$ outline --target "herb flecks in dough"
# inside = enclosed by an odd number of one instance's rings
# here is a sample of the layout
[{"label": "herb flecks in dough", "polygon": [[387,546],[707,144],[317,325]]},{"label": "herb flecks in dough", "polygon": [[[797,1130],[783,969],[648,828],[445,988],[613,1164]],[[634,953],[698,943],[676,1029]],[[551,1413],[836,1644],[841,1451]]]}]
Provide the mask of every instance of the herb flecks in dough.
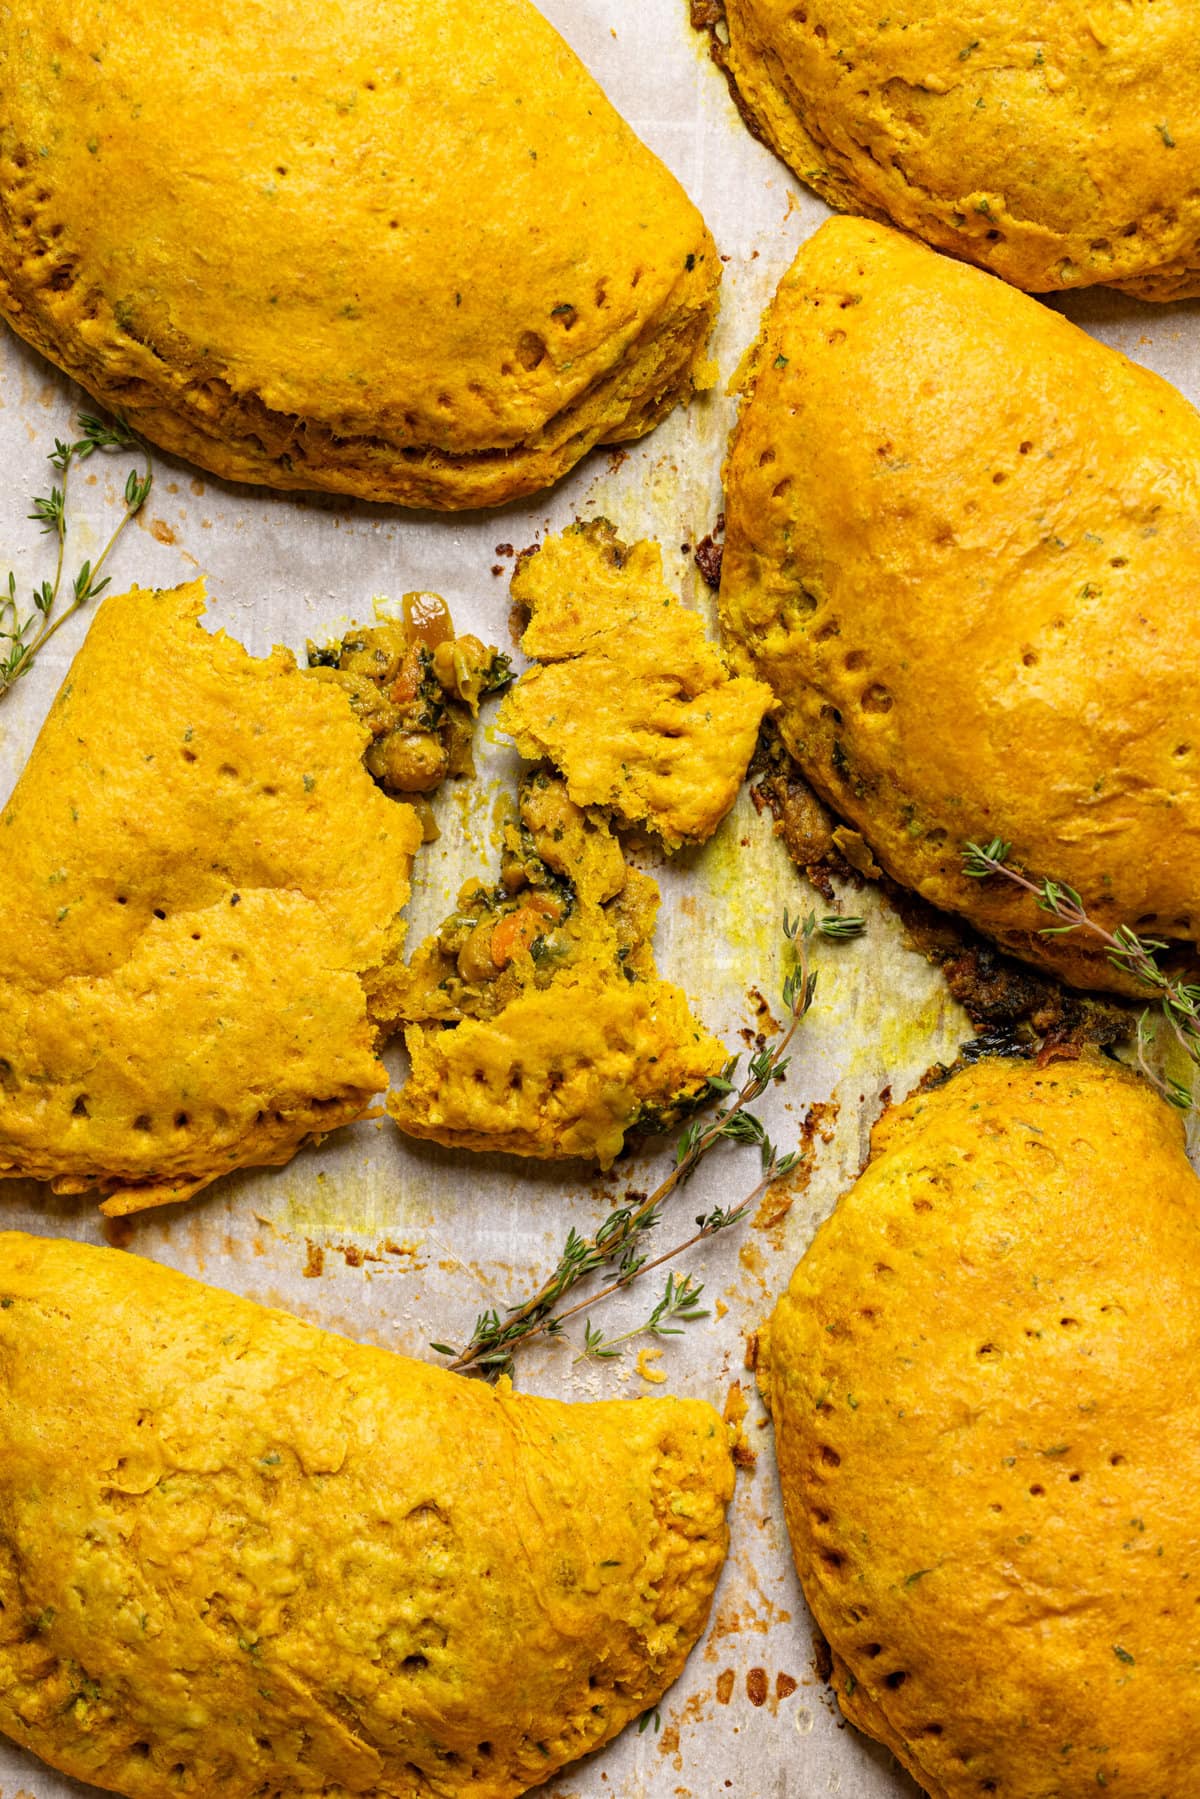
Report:
[{"label": "herb flecks in dough", "polygon": [[833,1684],[847,1719],[892,1749],[923,1793],[942,1799],[1097,1798],[1099,1792],[1190,1799],[1194,1789],[1195,1546],[1200,1519],[1194,1371],[1200,1346],[1200,1186],[1187,1158],[1184,1123],[1135,1072],[1088,1050],[1070,1059],[987,1058],[890,1108],[872,1130],[870,1162],[819,1229],[758,1341],[759,1384],[773,1414],[782,1501],[798,1572],[814,1621],[831,1647]]},{"label": "herb flecks in dough", "polygon": [[99,1189],[111,1215],[180,1200],[234,1169],[286,1163],[302,1144],[366,1113],[389,1080],[377,1053],[382,1024],[374,998],[402,953],[409,870],[422,833],[411,808],[382,794],[361,763],[367,734],[341,690],[300,670],[286,649],[254,658],[227,634],[202,629],[203,585],[104,596],[3,814],[0,866],[0,1176],[42,1179],[64,1194]]},{"label": "herb flecks in dough", "polygon": [[64,18],[39,0],[10,0],[0,11],[0,66],[21,76],[5,82],[0,187],[0,313],[19,334],[148,439],[225,479],[449,509],[503,504],[553,484],[594,447],[635,440],[716,376],[706,352],[722,268],[711,235],[679,184],[621,117],[532,0],[338,0],[336,7],[263,4],[240,9],[232,38],[226,9],[185,0],[167,17],[96,5]]},{"label": "herb flecks in dough", "polygon": [[130,1254],[0,1232],[0,1729],[65,1773],[137,1799],[321,1795],[328,1799],[514,1799],[604,1744],[662,1699],[703,1630],[728,1542],[725,1513],[734,1473],[723,1419],[705,1402],[667,1397],[573,1405],[454,1379],[441,1368],[342,1338]]},{"label": "herb flecks in dough", "polygon": [[1040,293],[1104,283],[1149,300],[1176,300],[1200,292],[1197,189],[1200,143],[1192,127],[1200,75],[1192,10],[1187,4],[1122,6],[1102,16],[1081,1],[1033,10],[1015,0],[969,10],[945,0],[897,0],[879,11],[843,0],[691,0],[692,24],[711,33],[711,50],[747,123],[820,197],[837,210],[890,221],[940,250],[981,265],[1020,289]]},{"label": "herb flecks in dough", "polygon": [[732,665],[769,681],[781,702],[776,722],[784,744],[824,803],[860,836],[878,868],[943,911],[958,913],[1008,951],[1081,987],[1137,994],[1139,986],[1082,933],[1044,937],[1034,898],[1008,883],[967,880],[958,846],[1003,831],[1028,865],[1069,882],[1108,931],[1123,921],[1186,944],[1200,939],[1200,741],[1194,728],[1200,654],[1195,493],[1200,487],[1200,416],[1179,392],[1025,294],[868,220],[832,218],[803,245],[744,364],[745,398],[727,461],[721,621]]}]

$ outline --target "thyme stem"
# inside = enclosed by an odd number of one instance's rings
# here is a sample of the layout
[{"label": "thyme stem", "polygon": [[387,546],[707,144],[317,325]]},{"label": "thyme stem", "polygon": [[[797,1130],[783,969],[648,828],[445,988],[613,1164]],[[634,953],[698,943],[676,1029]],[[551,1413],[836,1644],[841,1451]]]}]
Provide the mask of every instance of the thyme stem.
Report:
[{"label": "thyme stem", "polygon": [[[730,1212],[714,1213],[695,1219],[699,1228],[685,1240],[653,1259],[644,1262],[637,1271],[638,1275],[647,1274],[666,1264],[717,1233],[740,1222],[755,1203],[781,1176],[777,1162],[773,1160],[763,1177],[750,1193]],[[553,1321],[545,1320],[529,1333],[528,1340],[552,1327],[556,1332],[569,1320],[618,1292],[631,1283],[628,1277],[616,1279],[586,1298],[556,1315]],[[656,1328],[656,1321],[636,1327],[616,1338],[602,1340],[608,1345],[619,1344]],[[685,1275],[680,1284],[695,1299],[703,1288],[691,1285],[691,1277]],[[586,1352],[575,1360],[585,1359]],[[789,1159],[794,1166],[796,1157]]]},{"label": "thyme stem", "polygon": [[66,539],[66,508],[70,457],[63,461],[62,473],[63,477],[56,523],[57,551],[51,605],[56,601],[61,585]]},{"label": "thyme stem", "polygon": [[[763,1043],[750,1058],[746,1078],[736,1093],[733,1086],[736,1058],[709,1085],[710,1094],[733,1098],[709,1120],[695,1119],[678,1140],[673,1167],[645,1200],[613,1210],[590,1238],[582,1238],[572,1229],[554,1271],[527,1300],[509,1309],[504,1319],[495,1310],[480,1314],[468,1345],[456,1352],[444,1344],[432,1344],[455,1371],[477,1370],[493,1378],[510,1369],[515,1351],[528,1342],[559,1332],[565,1322],[711,1236],[738,1223],[764,1190],[792,1170],[799,1159],[795,1152],[779,1156],[760,1119],[748,1110],[770,1085],[785,1078],[789,1047],[814,998],[816,977],[811,968],[811,944],[815,935],[841,940],[860,934],[864,920],[835,917],[819,920],[814,913],[794,920],[784,913],[783,929],[794,963],[785,980],[782,994],[789,1020],[775,1042]],[[658,1224],[665,1201],[690,1178],[706,1155],[722,1140],[756,1145],[761,1153],[762,1177],[752,1192],[733,1209],[718,1209],[696,1219],[698,1230],[684,1242],[650,1261],[640,1247],[640,1239]],[[564,1310],[560,1302],[588,1277],[606,1267],[616,1267],[616,1278],[591,1296]]]},{"label": "thyme stem", "polygon": [[586,1323],[584,1348],[573,1359],[574,1364],[593,1359],[608,1360],[618,1358],[623,1346],[643,1335],[662,1337],[681,1334],[684,1325],[709,1316],[708,1312],[698,1304],[705,1288],[688,1273],[677,1279],[672,1273],[668,1277],[663,1296],[643,1322],[613,1337],[607,1337],[603,1331]]},{"label": "thyme stem", "polygon": [[[49,494],[36,496],[29,517],[57,537],[57,551],[53,582],[45,581],[33,591],[33,611],[22,623],[14,576],[10,571],[5,595],[0,604],[0,644],[8,643],[7,652],[0,652],[0,700],[27,671],[36,657],[67,620],[108,586],[110,578],[99,574],[131,518],[142,509],[151,489],[153,477],[150,453],[118,418],[111,426],[90,414],[79,414],[80,438],[67,444],[57,438],[49,460],[62,477],[61,485],[52,486]],[[136,468],[127,475],[124,493],[124,511],[94,564],[85,559],[72,581],[70,600],[62,611],[57,611],[62,585],[68,525],[67,498],[70,468],[96,452],[129,448],[139,450],[146,458],[145,474],[139,478]]]},{"label": "thyme stem", "polygon": [[[1170,976],[1159,967],[1155,954],[1170,947],[1164,940],[1140,937],[1132,928],[1120,924],[1112,932],[1091,916],[1075,888],[1050,878],[1032,878],[1010,863],[1011,845],[998,837],[985,846],[970,842],[963,847],[963,868],[968,877],[981,880],[998,875],[1037,898],[1039,907],[1059,920],[1059,924],[1042,927],[1040,935],[1064,935],[1080,930],[1103,945],[1111,966],[1132,976],[1157,995],[1161,1012],[1173,1035],[1194,1066],[1200,1069],[1200,986]],[[1147,1062],[1145,1051],[1150,1039],[1148,1012],[1143,1011],[1137,1026],[1137,1061],[1144,1075],[1174,1107],[1189,1112],[1195,1104],[1194,1092],[1174,1080],[1154,1074]]]}]

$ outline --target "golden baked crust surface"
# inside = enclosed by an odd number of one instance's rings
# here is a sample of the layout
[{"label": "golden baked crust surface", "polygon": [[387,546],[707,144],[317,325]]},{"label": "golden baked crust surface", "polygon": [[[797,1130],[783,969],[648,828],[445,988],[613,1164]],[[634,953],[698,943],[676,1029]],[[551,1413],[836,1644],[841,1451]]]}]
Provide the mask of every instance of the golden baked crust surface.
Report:
[{"label": "golden baked crust surface", "polygon": [[388,1111],[406,1133],[454,1146],[549,1159],[583,1157],[609,1168],[631,1130],[669,1128],[704,1098],[708,1077],[719,1075],[727,1059],[724,1047],[698,1024],[681,989],[654,976],[631,986],[593,963],[566,971],[545,991],[529,986],[491,1020],[467,1019],[449,1032],[411,1026],[405,1035],[413,1067],[404,1088],[388,1097]]},{"label": "golden baked crust surface", "polygon": [[1108,929],[1122,922],[1192,944],[1200,930],[1200,742],[1194,715],[1200,672],[1200,417],[1177,391],[1014,289],[871,222],[833,219],[804,246],[779,291],[745,369],[746,395],[725,471],[728,521],[721,590],[723,628],[736,665],[769,681],[780,699],[783,740],[821,795],[864,834],[886,871],[939,906],[959,912],[1020,955],[1046,964],[1085,986],[1119,979],[1083,940],[1038,936],[1046,916],[1004,881],[973,882],[962,875],[962,842],[1004,837],[1024,867],[1071,883]]},{"label": "golden baked crust surface", "polygon": [[763,1381],[772,1408],[790,1538],[808,1601],[834,1652],[834,1684],[847,1717],[890,1747],[933,1799],[1093,1799],[1100,1789],[1132,1799],[1189,1799],[1195,1788],[1195,1707],[1200,1625],[1193,1586],[1200,1519],[1200,1443],[1194,1369],[1200,1346],[1200,1186],[1185,1157],[1182,1123],[1141,1079],[1099,1058],[1038,1069],[1027,1063],[984,1061],[888,1113],[874,1133],[872,1162],[818,1233],[770,1321]]},{"label": "golden baked crust surface", "polygon": [[979,263],[1020,287],[1036,292],[1106,283],[1152,301],[1200,294],[1200,60],[1194,7],[1186,0],[1054,0],[1003,0],[991,5],[903,0],[882,10],[864,0],[723,0],[730,44],[715,47],[751,125],[809,186],[837,209],[889,220],[942,249]]},{"label": "golden baked crust surface", "polygon": [[301,672],[285,649],[255,660],[228,636],[202,630],[203,585],[199,582],[167,592],[133,591],[103,600],[0,822],[0,1176],[32,1175],[67,1193],[100,1187],[108,1212],[125,1212],[180,1199],[235,1167],[286,1162],[307,1138],[359,1117],[387,1084],[370,1009],[372,990],[403,947],[402,909],[420,829],[411,807],[383,796],[361,764],[368,735],[341,690]]},{"label": "golden baked crust surface", "polygon": [[702,1629],[727,1545],[724,1508],[733,1488],[725,1426],[706,1403],[669,1400],[576,1405],[509,1394],[337,1336],[122,1253],[7,1234],[0,1244],[0,1729],[65,1773],[137,1799],[298,1794],[404,1799],[510,1799],[608,1739],[664,1693]]},{"label": "golden baked crust surface", "polygon": [[546,539],[537,552],[523,559],[511,584],[512,598],[531,612],[521,649],[538,660],[503,701],[498,721],[527,760],[548,759],[565,774],[569,793],[577,805],[609,807],[627,824],[648,824],[670,848],[709,838],[734,802],[773,696],[764,683],[730,675],[717,648],[707,640],[702,616],[680,603],[663,579],[661,548],[649,540],[626,547],[603,520]]},{"label": "golden baked crust surface", "polygon": [[320,487],[413,506],[491,506],[547,486],[594,445],[638,437],[708,375],[701,361],[715,307],[720,262],[701,218],[672,177],[615,112],[593,79],[528,0],[343,0],[335,7],[252,0],[232,11],[209,0],[184,0],[169,16],[141,17],[111,0],[51,7],[15,0],[0,13],[0,311],[20,334],[151,439],[224,477],[292,489]]}]

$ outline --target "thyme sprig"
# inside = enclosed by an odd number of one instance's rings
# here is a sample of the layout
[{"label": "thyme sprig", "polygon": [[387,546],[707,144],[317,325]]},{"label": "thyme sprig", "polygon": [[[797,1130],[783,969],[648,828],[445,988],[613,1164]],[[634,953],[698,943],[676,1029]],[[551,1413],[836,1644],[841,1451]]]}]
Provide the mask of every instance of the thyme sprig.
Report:
[{"label": "thyme sprig", "polygon": [[[1167,941],[1141,936],[1123,923],[1110,932],[1089,914],[1079,893],[1066,883],[1048,878],[1032,878],[1010,863],[1011,845],[998,837],[987,844],[967,843],[962,851],[964,872],[974,880],[1000,876],[1034,896],[1040,908],[1060,922],[1040,928],[1040,935],[1055,936],[1081,931],[1103,945],[1110,965],[1131,976],[1156,995],[1161,1015],[1194,1066],[1200,1069],[1200,986],[1169,976],[1158,964],[1156,954],[1169,948]],[[1153,1039],[1148,1010],[1140,1015],[1137,1030],[1137,1059],[1142,1072],[1173,1106],[1186,1113],[1195,1105],[1194,1091],[1169,1077],[1158,1075],[1149,1065],[1146,1052]]]},{"label": "thyme sprig", "polygon": [[683,1334],[684,1325],[709,1317],[709,1312],[699,1304],[705,1286],[688,1273],[678,1277],[672,1272],[668,1276],[662,1296],[643,1322],[611,1338],[600,1328],[586,1320],[584,1348],[573,1358],[576,1364],[589,1360],[612,1360],[620,1357],[623,1346],[643,1335],[658,1338]]},{"label": "thyme sprig", "polygon": [[[88,413],[78,416],[79,437],[69,443],[57,438],[48,459],[62,478],[47,493],[35,496],[28,517],[56,539],[57,552],[53,580],[43,580],[31,593],[32,610],[26,616],[18,598],[15,574],[10,570],[5,589],[0,592],[0,699],[29,671],[38,653],[69,618],[109,586],[110,577],[100,572],[129,520],[141,510],[152,488],[153,476],[149,452],[119,417],[110,424]],[[123,514],[94,563],[85,559],[69,582],[69,598],[62,610],[57,610],[62,587],[68,531],[67,495],[70,469],[97,452],[134,449],[146,457],[145,474],[131,469],[125,482]]]},{"label": "thyme sprig", "polygon": [[[533,1340],[559,1334],[567,1321],[712,1236],[739,1223],[765,1190],[797,1166],[796,1153],[779,1154],[760,1118],[747,1109],[774,1083],[785,1079],[792,1039],[813,1002],[817,977],[811,966],[811,945],[817,935],[840,941],[862,933],[864,919],[810,914],[793,919],[785,912],[782,926],[792,962],[782,988],[787,1021],[774,1040],[763,1041],[749,1059],[745,1081],[735,1088],[738,1057],[708,1082],[708,1096],[729,1101],[708,1117],[695,1118],[678,1138],[672,1169],[647,1198],[614,1208],[590,1237],[571,1229],[554,1270],[527,1300],[509,1308],[505,1316],[493,1308],[478,1315],[470,1340],[460,1351],[441,1343],[430,1344],[457,1371],[474,1370],[493,1380],[511,1370],[516,1352]],[[695,1218],[696,1230],[683,1241],[652,1260],[643,1240],[661,1222],[663,1205],[674,1191],[685,1184],[711,1150],[722,1141],[758,1147],[762,1178],[734,1208],[717,1208]],[[609,1282],[567,1308],[562,1303],[584,1280],[607,1269],[615,1271]],[[691,1283],[687,1276],[669,1288],[674,1299]],[[686,1324],[687,1309],[674,1313]]]}]

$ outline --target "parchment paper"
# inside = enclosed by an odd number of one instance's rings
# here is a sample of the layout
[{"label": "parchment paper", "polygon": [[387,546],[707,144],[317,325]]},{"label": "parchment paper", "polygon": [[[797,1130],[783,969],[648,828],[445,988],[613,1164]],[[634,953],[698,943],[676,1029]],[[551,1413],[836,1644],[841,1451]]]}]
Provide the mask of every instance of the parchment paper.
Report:
[{"label": "parchment paper", "polygon": [[[898,925],[868,894],[851,900],[871,918],[863,941],[820,947],[817,1004],[769,1113],[778,1139],[795,1146],[810,1106],[819,1105],[804,1171],[745,1228],[717,1238],[683,1265],[704,1280],[713,1316],[667,1346],[658,1364],[668,1386],[649,1386],[634,1363],[573,1366],[574,1347],[562,1341],[519,1365],[521,1387],[578,1398],[670,1390],[724,1402],[733,1379],[746,1389],[757,1469],[741,1476],[732,1516],[733,1546],[706,1637],[660,1709],[660,1725],[624,1737],[543,1790],[556,1799],[891,1798],[916,1792],[886,1753],[845,1726],[814,1668],[810,1626],[788,1556],[768,1428],[744,1360],[745,1335],[761,1321],[821,1219],[859,1169],[884,1088],[903,1096],[932,1061],[951,1058],[970,1030],[935,973],[904,947]],[[346,1130],[281,1170],[230,1176],[188,1205],[137,1219],[121,1235],[128,1248],[350,1335],[433,1360],[429,1339],[463,1341],[478,1310],[524,1294],[553,1261],[570,1225],[587,1231],[625,1187],[647,1188],[669,1166],[669,1146],[652,1143],[599,1182],[584,1168],[451,1153],[405,1140],[383,1121]],[[658,536],[680,590],[711,616],[713,603],[685,550],[712,528],[720,506],[719,466],[734,407],[721,388],[620,457],[597,452],[551,495],[497,513],[442,517],[222,485],[158,454],[153,497],[114,562],[114,588],[208,576],[211,617],[259,653],[278,640],[294,648],[371,614],[373,596],[431,587],[448,598],[457,625],[509,648],[509,553],[580,516],[607,515],[625,538]],[[727,262],[716,354],[727,382],[781,273],[826,212],[744,129],[679,0],[542,0],[543,8],[703,209]],[[643,856],[665,889],[658,961],[734,1049],[755,1018],[755,988],[778,1008],[780,914],[817,902],[744,794],[714,841],[663,866]],[[23,589],[48,572],[47,544],[24,514],[51,477],[44,456],[82,396],[8,334],[0,342],[0,577],[11,564]],[[410,917],[411,946],[451,908],[461,880],[496,868],[496,799],[513,788],[514,757],[487,729],[480,743],[480,780],[448,789],[437,805],[442,837],[418,862]],[[1200,305],[1151,308],[1098,289],[1063,304],[1080,323],[1200,398]],[[7,795],[88,621],[74,618],[0,710],[0,794]],[[0,1182],[0,1227],[104,1240],[93,1200],[57,1200],[31,1183]],[[709,1161],[660,1226],[663,1242],[713,1203],[731,1203],[755,1183],[754,1152],[732,1148]],[[89,462],[77,493],[77,553],[94,554],[114,521],[128,458]],[[0,1740],[0,1799],[59,1799],[88,1793]],[[635,1289],[603,1314],[609,1330],[637,1321],[654,1294]]]}]

